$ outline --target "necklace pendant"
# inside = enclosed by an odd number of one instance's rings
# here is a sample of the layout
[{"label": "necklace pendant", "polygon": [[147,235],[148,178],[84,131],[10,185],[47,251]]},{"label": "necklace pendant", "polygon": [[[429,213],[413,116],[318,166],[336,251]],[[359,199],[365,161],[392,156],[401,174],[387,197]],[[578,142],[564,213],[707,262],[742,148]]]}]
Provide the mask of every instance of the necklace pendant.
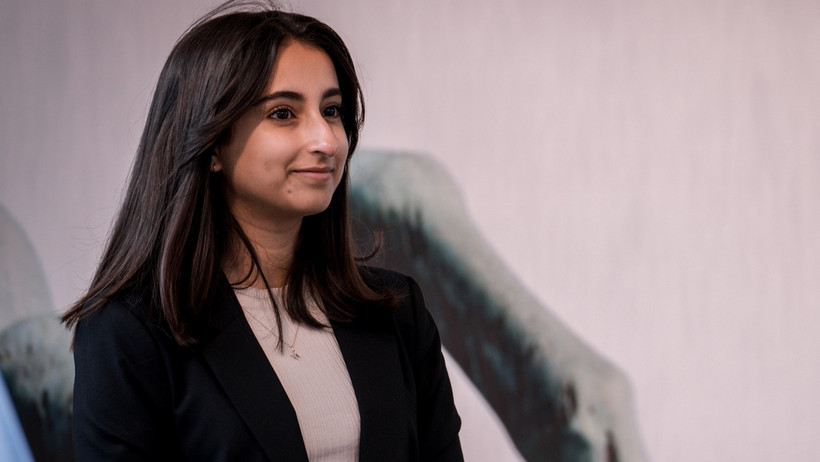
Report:
[{"label": "necklace pendant", "polygon": [[297,353],[293,347],[291,347],[291,352],[290,356],[294,359],[296,360],[300,359],[300,355]]}]

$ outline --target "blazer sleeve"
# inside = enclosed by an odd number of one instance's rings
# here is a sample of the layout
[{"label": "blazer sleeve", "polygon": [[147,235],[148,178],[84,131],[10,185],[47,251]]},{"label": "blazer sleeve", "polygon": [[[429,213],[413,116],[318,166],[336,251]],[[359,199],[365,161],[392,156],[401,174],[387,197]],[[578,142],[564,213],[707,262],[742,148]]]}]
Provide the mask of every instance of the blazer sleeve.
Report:
[{"label": "blazer sleeve", "polygon": [[109,302],[90,317],[79,322],[76,331],[74,347],[74,357],[76,373],[74,388],[74,406],[72,428],[76,459],[80,461],[155,461],[181,459],[175,454],[172,422],[169,383],[158,344],[145,322],[124,304]]},{"label": "blazer sleeve", "polygon": [[408,277],[410,288],[409,301],[412,305],[413,324],[415,329],[413,366],[417,393],[417,411],[420,460],[438,462],[463,462],[462,451],[458,434],[461,426],[461,421],[454,404],[452,389],[442,353],[439,334],[434,321],[426,308],[420,288],[412,278]]}]

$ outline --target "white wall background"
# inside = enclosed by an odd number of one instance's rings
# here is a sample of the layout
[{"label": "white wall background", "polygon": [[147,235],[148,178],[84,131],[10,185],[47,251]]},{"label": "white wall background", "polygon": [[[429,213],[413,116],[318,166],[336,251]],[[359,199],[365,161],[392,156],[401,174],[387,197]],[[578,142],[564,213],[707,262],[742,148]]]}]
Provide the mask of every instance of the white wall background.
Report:
[{"label": "white wall background", "polygon": [[[469,209],[486,238],[533,292],[588,341],[626,371],[634,385],[638,414],[650,458],[665,462],[811,460],[820,449],[815,435],[820,425],[820,283],[820,3],[812,0],[663,0],[439,1],[293,0],[293,8],[326,20],[345,37],[361,70],[369,113],[362,146],[418,150],[438,158],[462,188]],[[0,200],[22,224],[40,255],[58,308],[69,304],[87,284],[126,177],[156,77],[175,39],[213,1],[0,0]],[[460,378],[456,389],[467,420],[463,440],[471,460],[514,460],[514,454],[487,425],[485,412]]]}]

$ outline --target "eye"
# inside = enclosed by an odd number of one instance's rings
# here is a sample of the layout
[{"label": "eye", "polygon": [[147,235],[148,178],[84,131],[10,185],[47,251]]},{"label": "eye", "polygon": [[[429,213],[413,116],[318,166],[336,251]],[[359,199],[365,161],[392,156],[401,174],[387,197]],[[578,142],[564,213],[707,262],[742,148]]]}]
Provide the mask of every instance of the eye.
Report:
[{"label": "eye", "polygon": [[325,117],[336,118],[341,116],[341,107],[338,105],[332,105],[327,107],[323,110],[323,114]]},{"label": "eye", "polygon": [[270,113],[268,117],[275,120],[284,120],[291,119],[294,115],[290,109],[286,108],[277,108]]}]

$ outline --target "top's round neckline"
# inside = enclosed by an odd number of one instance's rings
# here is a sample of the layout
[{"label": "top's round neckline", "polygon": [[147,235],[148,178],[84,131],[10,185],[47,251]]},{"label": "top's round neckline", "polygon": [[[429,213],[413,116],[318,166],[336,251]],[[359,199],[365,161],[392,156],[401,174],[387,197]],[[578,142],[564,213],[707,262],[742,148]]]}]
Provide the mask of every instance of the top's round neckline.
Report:
[{"label": "top's round neckline", "polygon": [[[267,299],[269,295],[268,294],[268,289],[259,288],[253,287],[243,287],[239,288],[234,288],[235,293],[243,295],[249,297],[257,299]],[[282,287],[271,287],[270,290],[274,296],[279,296],[282,291]]]}]

